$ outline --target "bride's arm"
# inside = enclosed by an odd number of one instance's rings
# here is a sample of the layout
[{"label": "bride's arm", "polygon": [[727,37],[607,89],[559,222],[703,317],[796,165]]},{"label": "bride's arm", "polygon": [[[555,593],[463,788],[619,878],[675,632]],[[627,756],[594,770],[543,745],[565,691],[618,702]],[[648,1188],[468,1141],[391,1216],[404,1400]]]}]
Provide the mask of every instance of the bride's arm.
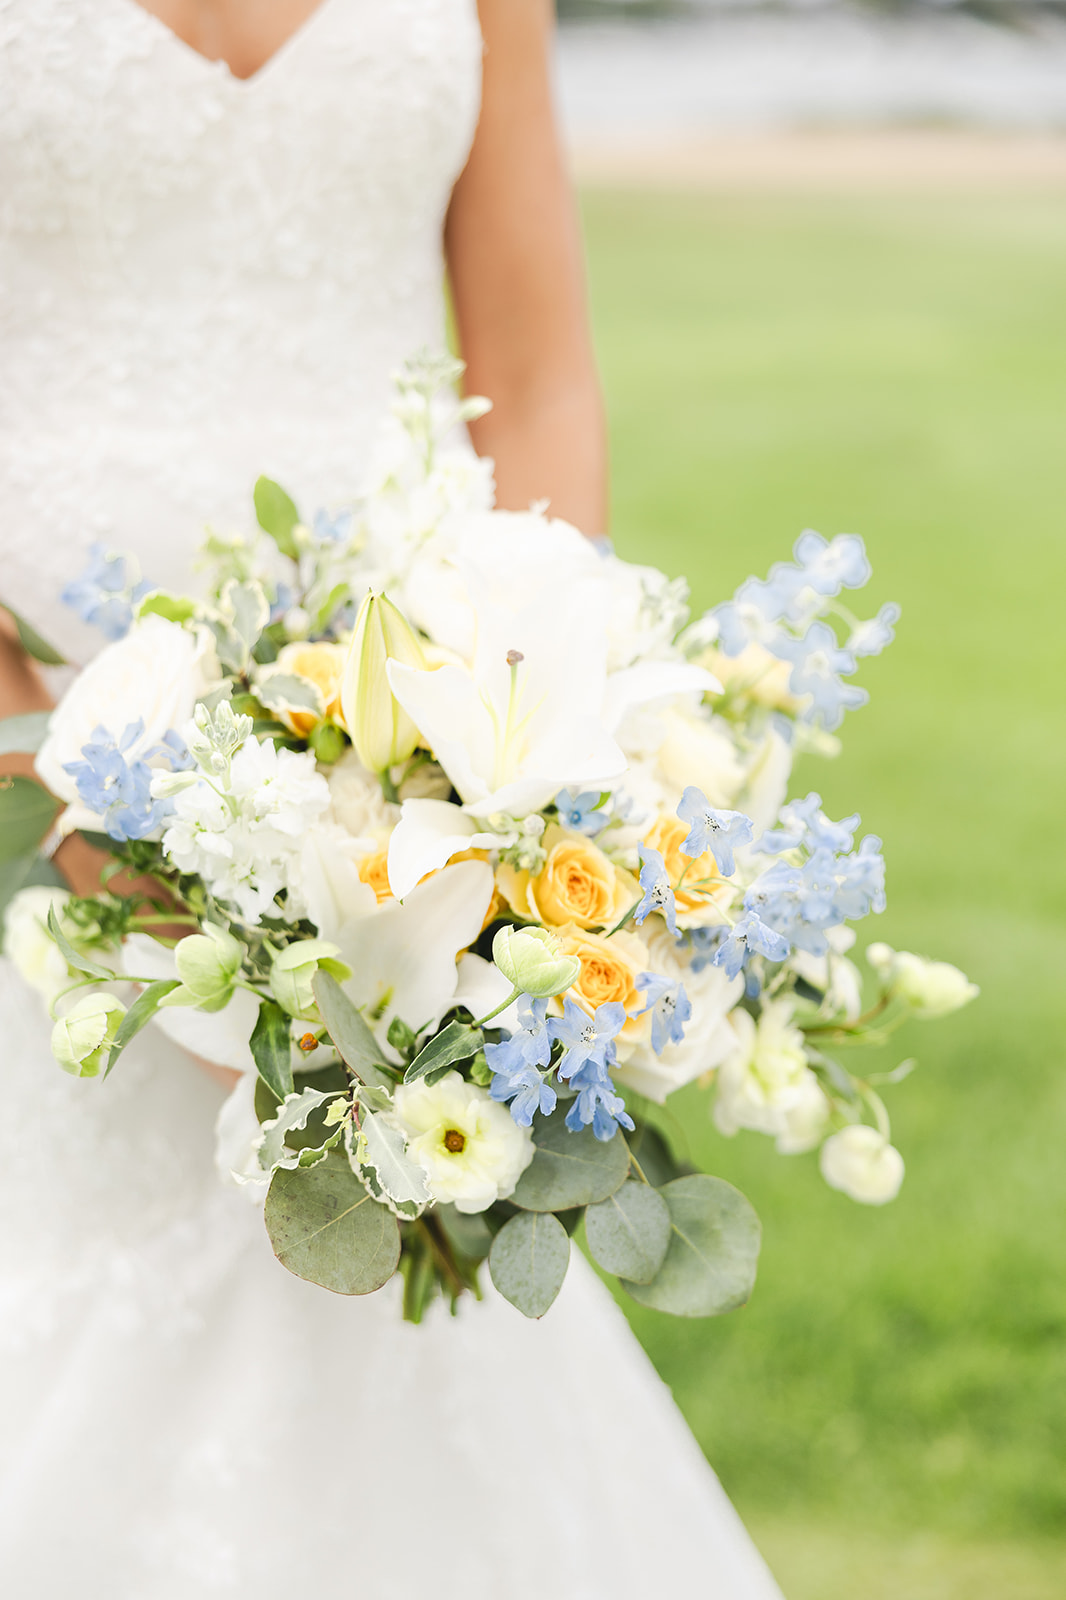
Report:
[{"label": "bride's arm", "polygon": [[606,531],[606,451],[601,399],[587,319],[580,233],[554,121],[549,76],[554,15],[551,0],[478,0],[485,47],[482,110],[470,158],[453,194],[445,234],[446,254],[469,392],[489,395],[495,408],[470,429],[477,450],[495,458],[499,504],[521,510],[537,499],[549,498],[553,510],[593,536]]}]

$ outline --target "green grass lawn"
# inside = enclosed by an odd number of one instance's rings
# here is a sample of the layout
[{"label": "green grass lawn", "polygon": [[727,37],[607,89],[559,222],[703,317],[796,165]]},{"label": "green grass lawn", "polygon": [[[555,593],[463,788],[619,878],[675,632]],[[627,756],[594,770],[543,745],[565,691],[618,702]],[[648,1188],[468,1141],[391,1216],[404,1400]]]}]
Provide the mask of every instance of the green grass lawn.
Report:
[{"label": "green grass lawn", "polygon": [[719,1139],[694,1093],[682,1112],[698,1160],[743,1187],[764,1217],[762,1277],[749,1308],[720,1322],[679,1322],[637,1310],[633,1323],[794,1600],[1045,1599],[1066,1593],[1066,1470],[1066,1186],[1064,740],[1063,608],[1066,562],[1066,213],[1057,197],[818,199],[598,193],[584,197],[593,311],[611,418],[615,538],[622,554],[689,574],[697,607],[727,596],[740,580],[786,555],[802,527],[863,533],[875,568],[870,603],[895,597],[904,611],[895,646],[861,673],[873,701],[846,722],[844,755],[834,764],[805,759],[795,787],[820,787],[832,816],[856,810],[887,845],[890,909],[862,933],[958,962],[982,985],[982,999],[956,1018],[906,1029],[893,1055],[919,1054],[921,1070],[889,1099],[909,1175],[900,1201],[885,1210],[863,1210],[822,1185],[812,1158],[781,1158],[756,1135]]}]

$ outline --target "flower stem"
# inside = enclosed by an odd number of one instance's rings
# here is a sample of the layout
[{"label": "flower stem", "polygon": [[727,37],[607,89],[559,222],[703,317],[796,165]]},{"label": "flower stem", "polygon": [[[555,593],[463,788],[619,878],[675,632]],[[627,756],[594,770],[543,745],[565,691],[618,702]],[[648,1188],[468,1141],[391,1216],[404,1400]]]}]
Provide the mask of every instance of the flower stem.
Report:
[{"label": "flower stem", "polygon": [[515,988],[508,998],[482,1018],[476,1020],[474,1026],[481,1027],[486,1023],[506,1009],[524,993],[521,989]]}]

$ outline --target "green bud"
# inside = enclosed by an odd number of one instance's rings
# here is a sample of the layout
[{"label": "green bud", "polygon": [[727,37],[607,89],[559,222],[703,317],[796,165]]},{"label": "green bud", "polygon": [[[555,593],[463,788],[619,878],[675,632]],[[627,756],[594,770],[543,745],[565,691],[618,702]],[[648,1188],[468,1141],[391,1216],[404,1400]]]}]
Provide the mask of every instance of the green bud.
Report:
[{"label": "green bud", "polygon": [[77,1077],[95,1077],[101,1072],[127,1008],[111,994],[100,992],[83,996],[66,1015],[57,1021],[53,1030],[51,1044],[53,1055],[63,1070]]},{"label": "green bud", "polygon": [[336,945],[320,938],[293,942],[273,958],[270,976],[271,989],[279,1005],[293,1017],[308,1021],[319,1020],[312,987],[315,972],[320,968],[328,972],[340,983],[352,977],[352,969],[339,959],[340,951]]},{"label": "green bud", "polygon": [[240,970],[244,954],[243,946],[230,933],[214,924],[208,922],[203,924],[201,933],[189,936],[179,942],[175,950],[175,959],[180,985],[160,1002],[163,1007],[194,1006],[205,1012],[214,1012],[222,1009],[231,999],[234,981]]},{"label": "green bud", "polygon": [[311,730],[308,742],[318,762],[324,765],[332,765],[338,761],[347,747],[343,732],[332,722],[321,722]]},{"label": "green bud", "polygon": [[492,952],[495,965],[516,990],[536,998],[559,995],[572,985],[580,973],[581,965],[579,957],[564,955],[557,939],[544,928],[530,926],[517,931],[512,925],[499,929],[493,941]]},{"label": "green bud", "polygon": [[420,642],[404,616],[385,595],[368,594],[359,612],[342,680],[341,701],[344,723],[362,764],[377,774],[411,757],[420,737],[416,726],[394,697],[386,673],[387,660],[392,659],[423,670],[426,664]]}]

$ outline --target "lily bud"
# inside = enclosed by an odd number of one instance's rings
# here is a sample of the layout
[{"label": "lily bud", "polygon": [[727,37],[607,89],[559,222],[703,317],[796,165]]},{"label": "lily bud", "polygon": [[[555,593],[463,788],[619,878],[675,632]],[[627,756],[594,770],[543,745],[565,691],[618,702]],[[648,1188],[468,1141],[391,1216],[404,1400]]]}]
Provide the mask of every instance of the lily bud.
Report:
[{"label": "lily bud", "polygon": [[493,939],[492,952],[495,965],[516,990],[535,998],[554,996],[563,992],[575,982],[581,971],[580,958],[563,954],[557,939],[544,928],[530,927],[517,930],[511,925],[499,930]]},{"label": "lily bud", "polygon": [[317,1011],[312,985],[315,972],[321,968],[329,973],[340,983],[352,977],[352,969],[339,959],[340,949],[334,944],[319,938],[293,942],[273,958],[270,976],[271,989],[279,1005],[291,1016],[305,1020],[317,1020]]},{"label": "lily bud", "polygon": [[343,721],[363,765],[377,774],[410,757],[419,740],[417,727],[393,696],[385,668],[389,658],[424,671],[426,663],[420,642],[404,616],[385,595],[368,594],[360,609],[342,680],[341,702]]},{"label": "lily bud", "polygon": [[241,968],[244,952],[238,940],[219,926],[205,921],[201,933],[185,937],[175,948],[175,962],[180,985],[159,1003],[164,1007],[194,1006],[205,1012],[215,1012],[226,1006],[231,998],[234,981]]},{"label": "lily bud", "polygon": [[63,1018],[56,1022],[52,1035],[51,1046],[54,1057],[63,1070],[77,1077],[96,1077],[102,1069],[126,1012],[125,1006],[112,995],[105,993],[94,993],[82,997]]}]

